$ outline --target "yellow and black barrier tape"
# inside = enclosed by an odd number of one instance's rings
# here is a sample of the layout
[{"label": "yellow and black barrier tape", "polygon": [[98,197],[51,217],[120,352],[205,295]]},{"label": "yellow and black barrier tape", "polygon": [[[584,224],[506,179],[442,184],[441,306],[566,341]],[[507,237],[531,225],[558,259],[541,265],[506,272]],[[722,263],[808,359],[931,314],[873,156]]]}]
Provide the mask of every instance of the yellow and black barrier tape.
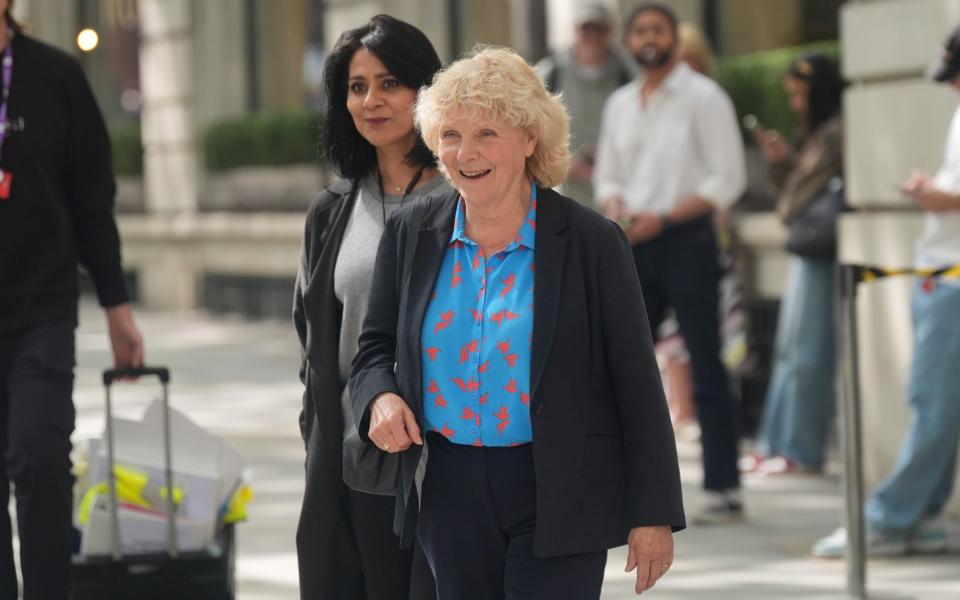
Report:
[{"label": "yellow and black barrier tape", "polygon": [[939,268],[885,268],[873,266],[855,265],[851,265],[854,272],[854,279],[857,283],[874,281],[888,277],[899,276],[914,276],[926,278],[960,278],[960,264],[951,266]]}]

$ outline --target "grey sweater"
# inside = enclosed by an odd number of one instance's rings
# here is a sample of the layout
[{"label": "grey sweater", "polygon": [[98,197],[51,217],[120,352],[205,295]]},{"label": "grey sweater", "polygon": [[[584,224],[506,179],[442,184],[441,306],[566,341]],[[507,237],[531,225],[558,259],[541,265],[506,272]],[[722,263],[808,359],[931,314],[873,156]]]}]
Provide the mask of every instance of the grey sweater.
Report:
[{"label": "grey sweater", "polygon": [[[387,194],[382,203],[376,175],[369,175],[362,180],[353,210],[346,228],[335,266],[334,281],[335,295],[343,307],[339,346],[339,366],[345,394],[349,393],[346,384],[349,378],[351,363],[357,351],[357,343],[367,306],[378,245],[384,229],[384,212],[387,218],[401,206],[401,197]],[[412,192],[403,201],[404,205],[421,196],[445,192],[450,188],[442,176],[438,175]]]}]

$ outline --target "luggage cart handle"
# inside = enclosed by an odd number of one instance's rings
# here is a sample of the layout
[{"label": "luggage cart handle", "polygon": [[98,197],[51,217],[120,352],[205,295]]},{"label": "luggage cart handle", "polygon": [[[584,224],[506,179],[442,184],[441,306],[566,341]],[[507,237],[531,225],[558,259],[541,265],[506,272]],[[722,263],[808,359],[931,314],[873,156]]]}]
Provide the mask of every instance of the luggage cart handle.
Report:
[{"label": "luggage cart handle", "polygon": [[114,560],[119,561],[122,557],[120,537],[116,478],[114,470],[115,462],[111,392],[111,383],[121,377],[157,376],[160,380],[162,385],[162,396],[164,472],[167,489],[167,514],[168,554],[171,558],[176,558],[179,554],[176,529],[174,492],[175,488],[173,476],[168,386],[170,379],[169,369],[165,367],[141,367],[137,368],[108,369],[103,371],[103,380],[105,388],[106,412],[106,440],[108,464],[108,473],[107,477],[110,499],[112,554]]},{"label": "luggage cart handle", "polygon": [[145,367],[127,368],[120,368],[108,369],[103,371],[103,381],[104,385],[109,386],[116,380],[120,378],[131,377],[156,376],[160,379],[161,383],[168,384],[170,381],[170,372],[168,368],[164,367]]}]

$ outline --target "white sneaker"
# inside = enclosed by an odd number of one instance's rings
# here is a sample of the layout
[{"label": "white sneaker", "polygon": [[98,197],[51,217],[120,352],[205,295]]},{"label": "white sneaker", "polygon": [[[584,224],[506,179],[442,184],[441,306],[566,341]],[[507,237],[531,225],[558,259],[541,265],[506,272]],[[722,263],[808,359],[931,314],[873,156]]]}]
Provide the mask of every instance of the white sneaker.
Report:
[{"label": "white sneaker", "polygon": [[[907,535],[903,533],[875,531],[868,528],[865,542],[867,557],[889,557],[905,555],[908,550]],[[836,559],[845,557],[847,552],[847,536],[845,528],[841,527],[837,529],[831,534],[817,541],[812,548],[813,555],[820,558]]]}]

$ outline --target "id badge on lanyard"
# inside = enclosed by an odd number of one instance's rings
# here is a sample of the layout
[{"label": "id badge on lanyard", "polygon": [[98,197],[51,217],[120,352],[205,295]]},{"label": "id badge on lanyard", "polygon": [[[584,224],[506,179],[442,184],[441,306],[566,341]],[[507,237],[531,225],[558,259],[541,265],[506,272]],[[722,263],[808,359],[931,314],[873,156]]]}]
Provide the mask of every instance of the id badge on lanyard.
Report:
[{"label": "id badge on lanyard", "polygon": [[[8,41],[2,57],[2,101],[0,101],[0,156],[1,158],[8,127],[8,103],[12,76],[13,60],[12,46],[14,33],[8,29]],[[0,201],[7,201],[11,198],[12,173],[6,169],[0,169]]]}]

